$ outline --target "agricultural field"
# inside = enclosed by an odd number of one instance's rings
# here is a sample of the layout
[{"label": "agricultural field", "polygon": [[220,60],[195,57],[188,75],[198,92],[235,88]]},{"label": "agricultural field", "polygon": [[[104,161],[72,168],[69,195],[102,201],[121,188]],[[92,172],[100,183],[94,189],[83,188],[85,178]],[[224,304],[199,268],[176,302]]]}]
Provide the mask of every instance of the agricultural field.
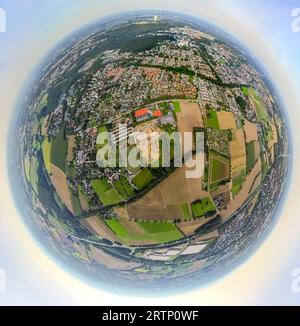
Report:
[{"label": "agricultural field", "polygon": [[127,200],[128,199],[134,195],[134,190],[132,186],[130,184],[127,178],[123,176],[121,176],[121,178],[113,183],[114,188],[123,199],[123,200]]},{"label": "agricultural field", "polygon": [[246,172],[246,149],[244,133],[242,129],[237,129],[231,134],[233,135],[232,140],[229,145],[230,145],[230,149],[231,169],[231,177],[233,178],[238,177]]},{"label": "agricultural field", "polygon": [[96,193],[104,206],[109,206],[117,204],[122,202],[123,201],[119,194],[117,192],[112,186],[106,179],[101,179],[97,180],[93,180],[91,183],[93,189]]},{"label": "agricultural field", "polygon": [[79,184],[78,189],[78,193],[80,204],[82,211],[86,211],[89,210],[89,199],[85,193],[82,187]]},{"label": "agricultural field", "polygon": [[137,232],[134,232],[132,226],[129,228],[125,226],[123,221],[116,219],[111,219],[104,221],[108,226],[120,239],[126,243],[130,243],[134,242],[136,243],[140,242],[141,244],[146,243],[163,243],[177,240],[182,239],[183,235],[177,228],[174,223],[168,222],[128,222],[130,223],[134,223],[138,230]]},{"label": "agricultural field", "polygon": [[191,219],[190,206],[190,205],[186,203],[187,204],[181,204],[181,209],[184,220],[186,221]]},{"label": "agricultural field", "polygon": [[248,88],[247,96],[248,96],[250,101],[253,105],[256,111],[257,117],[259,121],[267,120],[269,116],[267,111],[261,99],[254,88]]},{"label": "agricultural field", "polygon": [[127,207],[128,215],[132,218],[140,220],[170,220],[177,216],[183,219],[186,219],[186,213],[183,213],[181,204],[189,204],[199,199],[208,196],[208,192],[202,189],[202,178],[199,179],[195,178],[186,178],[187,167],[183,166],[172,173],[164,180],[160,184],[156,186],[141,198],[132,203],[128,204]]},{"label": "agricultural field", "polygon": [[258,134],[257,125],[254,123],[249,122],[247,119],[245,119],[243,128],[245,133],[246,143],[249,143],[253,141],[257,141],[258,139]]},{"label": "agricultural field", "polygon": [[231,191],[233,196],[235,197],[239,192],[242,188],[242,186],[245,180],[246,172],[241,172],[240,175],[237,176],[232,179],[232,187]]},{"label": "agricultural field", "polygon": [[51,167],[51,141],[50,143],[47,137],[43,142],[42,145],[42,152],[44,164],[46,170],[50,175]]},{"label": "agricultural field", "polygon": [[217,113],[217,117],[220,129],[222,130],[231,129],[235,129],[237,128],[236,123],[236,121],[233,113],[231,112],[224,111],[220,111],[218,112]]},{"label": "agricultural field", "polygon": [[205,119],[205,127],[208,128],[215,130],[219,130],[220,128],[219,122],[218,119],[217,111],[210,109],[211,110],[207,110],[207,117]]},{"label": "agricultural field", "polygon": [[69,187],[65,173],[53,164],[51,164],[51,171],[50,178],[53,185],[59,197],[64,204],[73,215],[74,215],[74,211],[71,196],[69,191]]},{"label": "agricultural field", "polygon": [[255,143],[254,141],[250,143],[249,142],[246,146],[247,158],[247,174],[251,171],[254,166],[256,162],[256,156]]},{"label": "agricultural field", "polygon": [[71,162],[73,159],[73,150],[75,146],[76,142],[75,135],[71,135],[67,137],[67,153],[66,160],[67,162]]},{"label": "agricultural field", "polygon": [[132,181],[138,189],[141,189],[145,187],[153,180],[153,176],[151,172],[148,168],[145,168],[139,172],[132,180]]},{"label": "agricultural field", "polygon": [[211,197],[207,197],[205,198],[200,200],[192,204],[192,208],[193,216],[196,218],[204,216],[208,213],[214,212],[216,209],[215,205],[211,199],[209,198]]},{"label": "agricultural field", "polygon": [[78,194],[75,194],[70,188],[69,190],[70,194],[73,208],[75,216],[76,216],[80,215],[82,210],[81,211],[81,206]]},{"label": "agricultural field", "polygon": [[67,142],[64,135],[64,129],[61,129],[58,135],[52,140],[51,145],[51,163],[57,167],[65,173],[66,171],[66,160],[68,143]]}]

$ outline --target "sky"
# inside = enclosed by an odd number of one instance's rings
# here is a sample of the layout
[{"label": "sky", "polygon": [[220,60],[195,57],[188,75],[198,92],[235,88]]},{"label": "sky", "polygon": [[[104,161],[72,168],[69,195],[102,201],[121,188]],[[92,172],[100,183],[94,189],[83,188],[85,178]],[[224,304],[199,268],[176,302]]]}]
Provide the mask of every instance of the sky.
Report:
[{"label": "sky", "polygon": [[[300,173],[297,169],[300,158],[299,154],[300,144],[300,92],[298,91],[300,83],[300,33],[293,32],[291,11],[295,8],[300,8],[300,0],[241,1],[237,0],[142,0],[113,0],[107,1],[97,0],[53,0],[49,1],[29,0],[0,0],[0,8],[4,9],[6,14],[6,33],[0,33],[0,172],[1,177],[0,200],[0,267],[5,273],[5,285],[1,280],[0,271],[0,304],[5,305],[52,305],[123,305],[209,305],[300,304],[300,294],[292,291],[292,271],[300,266],[299,246],[300,242],[300,217],[298,213]],[[8,180],[6,159],[8,126],[14,113],[13,108],[21,89],[33,68],[53,45],[79,27],[93,20],[113,13],[139,9],[166,9],[185,13],[210,21],[235,36],[254,53],[267,70],[278,88],[284,100],[291,125],[291,135],[294,150],[292,180],[282,213],[272,233],[256,252],[244,263],[228,275],[203,288],[165,298],[141,298],[118,296],[93,288],[65,270],[46,254],[30,233],[16,209]]]}]

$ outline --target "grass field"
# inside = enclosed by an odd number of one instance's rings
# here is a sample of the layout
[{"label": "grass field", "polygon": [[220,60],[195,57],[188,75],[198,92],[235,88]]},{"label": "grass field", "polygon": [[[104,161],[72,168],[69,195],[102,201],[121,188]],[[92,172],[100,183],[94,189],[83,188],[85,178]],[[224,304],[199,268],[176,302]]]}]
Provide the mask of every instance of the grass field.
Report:
[{"label": "grass field", "polygon": [[245,179],[245,172],[242,172],[240,175],[234,178],[233,177],[232,183],[232,187],[231,191],[234,197],[235,196],[238,194],[242,187],[242,185]]},{"label": "grass field", "polygon": [[81,185],[79,185],[78,188],[78,193],[80,204],[82,211],[87,211],[89,208],[89,199]]},{"label": "grass field", "polygon": [[126,177],[122,176],[121,178],[113,183],[114,187],[120,196],[125,200],[129,199],[134,193],[134,189],[133,188]]},{"label": "grass field", "polygon": [[260,121],[269,119],[268,118],[268,112],[264,106],[264,105],[261,99],[258,95],[255,89],[251,87],[252,88],[243,88],[242,90],[244,94],[244,95],[248,96],[250,100],[254,105],[256,110],[257,116]]},{"label": "grass field", "polygon": [[93,180],[91,183],[92,187],[98,196],[104,206],[109,206],[117,204],[123,201],[122,199],[115,189],[110,185],[106,179],[100,179],[98,180]]},{"label": "grass field", "polygon": [[74,212],[75,215],[77,216],[81,214],[81,207],[78,195],[74,193],[73,192],[70,188],[69,190],[70,194],[73,208]]},{"label": "grass field", "polygon": [[229,161],[224,158],[214,154],[210,153],[209,168],[209,176],[210,184],[212,184],[225,180],[229,178]]},{"label": "grass field", "polygon": [[206,213],[211,212],[216,210],[216,208],[210,197],[209,197],[202,199],[193,204],[192,205],[192,209],[193,215],[195,218],[200,217],[205,215]]},{"label": "grass field", "polygon": [[246,144],[247,160],[247,174],[251,171],[254,166],[256,161],[255,148],[255,143],[253,140],[253,142]]},{"label": "grass field", "polygon": [[172,103],[174,107],[174,112],[177,113],[181,112],[181,107],[180,102],[176,101],[173,101]]},{"label": "grass field", "polygon": [[132,180],[134,184],[135,184],[138,189],[141,189],[148,185],[153,179],[153,177],[151,172],[149,169],[145,168],[146,169],[141,170]]},{"label": "grass field", "polygon": [[53,140],[51,144],[51,163],[60,169],[64,172],[66,172],[66,163],[67,149],[68,145],[66,140],[64,137],[64,129],[61,129],[59,133]]},{"label": "grass field", "polygon": [[189,209],[189,205],[187,204],[181,204],[181,208],[182,214],[184,218],[185,222],[186,220],[190,220],[191,218],[190,210]]},{"label": "grass field", "polygon": [[138,227],[140,227],[144,234],[135,234],[129,231],[121,221],[117,219],[112,219],[104,221],[107,225],[120,239],[126,243],[133,241],[150,241],[156,243],[163,243],[178,240],[184,236],[182,234],[173,223],[169,222],[140,222],[136,223]]},{"label": "grass field", "polygon": [[207,110],[207,117],[205,119],[205,126],[206,128],[210,128],[214,130],[219,130],[220,128],[217,113],[215,110]]},{"label": "grass field", "polygon": [[44,165],[46,170],[50,175],[51,167],[51,141],[50,143],[47,137],[43,142],[42,145],[42,150]]},{"label": "grass field", "polygon": [[248,96],[249,95],[249,91],[248,87],[242,87],[242,91],[245,96]]},{"label": "grass field", "polygon": [[108,219],[110,220],[106,220],[105,222],[108,226],[116,235],[122,239],[126,238],[130,238],[130,236],[131,236],[129,232],[124,226],[118,219]]},{"label": "grass field", "polygon": [[161,243],[177,240],[181,239],[183,236],[182,234],[173,223],[169,222],[139,222],[138,225],[142,227],[146,234],[147,235]]}]

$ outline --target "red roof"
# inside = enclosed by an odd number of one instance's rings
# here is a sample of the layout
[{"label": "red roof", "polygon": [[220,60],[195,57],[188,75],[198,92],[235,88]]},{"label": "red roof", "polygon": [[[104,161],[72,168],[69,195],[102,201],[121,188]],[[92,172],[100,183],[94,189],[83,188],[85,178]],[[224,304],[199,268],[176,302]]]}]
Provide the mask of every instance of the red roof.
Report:
[{"label": "red roof", "polygon": [[154,111],[153,115],[156,117],[161,117],[162,115],[162,114],[161,110],[158,110]]},{"label": "red roof", "polygon": [[149,109],[145,108],[141,109],[140,109],[136,111],[135,111],[134,115],[135,113],[135,117],[140,117],[145,115],[149,113]]}]

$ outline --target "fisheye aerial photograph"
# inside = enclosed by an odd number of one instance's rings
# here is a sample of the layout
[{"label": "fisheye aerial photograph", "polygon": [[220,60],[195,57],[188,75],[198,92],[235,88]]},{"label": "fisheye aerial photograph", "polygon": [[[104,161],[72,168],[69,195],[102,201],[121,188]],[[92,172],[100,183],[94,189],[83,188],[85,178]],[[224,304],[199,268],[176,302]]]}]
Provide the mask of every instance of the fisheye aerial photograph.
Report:
[{"label": "fisheye aerial photograph", "polygon": [[[300,262],[299,255],[300,223],[298,215],[298,173],[297,169],[300,96],[298,90],[300,75],[300,1],[255,1],[249,3],[233,0],[148,1],[74,1],[3,0],[0,4],[0,27],[1,165],[2,179],[0,212],[1,218],[0,303],[2,307],[38,306],[46,308],[33,316],[25,311],[13,317],[8,310],[3,310],[3,320],[59,320],[62,316],[85,320],[88,306],[94,306],[87,318],[94,321],[128,323],[167,321],[199,322],[212,314],[205,306],[297,306],[300,302]],[[78,307],[76,316],[68,309],[54,315],[50,306]],[[265,310],[260,318],[279,318],[280,310]]]}]

